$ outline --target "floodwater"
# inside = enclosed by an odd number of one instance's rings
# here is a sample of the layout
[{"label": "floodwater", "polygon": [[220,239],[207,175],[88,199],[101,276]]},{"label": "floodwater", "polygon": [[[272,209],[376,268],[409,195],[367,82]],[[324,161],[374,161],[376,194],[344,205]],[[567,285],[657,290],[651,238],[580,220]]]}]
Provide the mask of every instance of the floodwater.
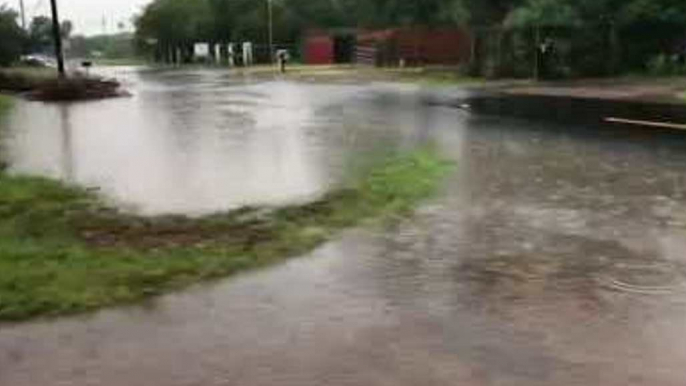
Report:
[{"label": "floodwater", "polygon": [[[150,210],[208,209],[223,205],[209,199],[197,208],[180,194],[166,206],[148,206],[147,194],[107,189],[113,179],[183,190],[207,173],[197,162],[212,170],[234,149],[243,158],[258,157],[238,188],[220,182],[195,188],[224,193],[253,190],[249,198],[284,200],[310,195],[334,181],[348,154],[362,154],[377,143],[399,147],[430,141],[459,165],[438,197],[420,208],[416,216],[392,227],[354,229],[309,255],[278,266],[155,299],[147,304],[57,320],[0,326],[0,385],[23,386],[43,385],[168,386],[213,385],[307,385],[614,386],[638,385],[683,386],[686,381],[686,206],[685,202],[686,138],[682,134],[559,126],[489,117],[474,117],[457,110],[420,103],[427,92],[407,86],[373,85],[312,85],[277,82],[239,85],[236,92],[278,89],[291,96],[270,95],[263,101],[274,117],[255,118],[262,106],[247,107],[245,143],[256,135],[253,151],[282,150],[289,161],[227,145],[241,142],[221,130],[242,130],[231,113],[225,116],[211,109],[229,110],[246,102],[229,99],[230,89],[216,73],[139,74],[141,95],[128,102],[107,102],[100,112],[111,121],[102,123],[112,133],[120,118],[111,114],[117,103],[159,105],[160,128],[140,133],[123,124],[122,139],[115,136],[90,154],[85,143],[98,144],[99,127],[74,126],[74,155],[85,158],[68,174],[56,164],[48,171],[85,183],[96,183],[97,164],[110,166],[112,175],[103,175],[103,192]],[[180,126],[186,116],[161,113],[174,104],[154,88],[173,88],[202,100],[227,99],[188,119],[192,122],[214,122],[206,128]],[[15,169],[42,172],[42,154],[23,155],[25,143],[15,137],[9,143]],[[277,168],[284,165],[300,183],[279,190],[278,197],[254,193],[279,184]],[[45,113],[23,104],[13,119],[25,125]],[[295,132],[279,137],[276,117],[300,124]],[[76,123],[99,116],[82,105],[69,115]],[[132,164],[108,160],[129,147]],[[201,91],[188,84],[198,75],[206,83]],[[133,126],[137,112],[120,120]],[[269,177],[259,183],[247,180],[254,175]],[[50,140],[35,141],[47,151]],[[262,128],[273,135],[251,133]],[[182,169],[167,169],[166,161]],[[136,154],[151,147],[149,155]]]},{"label": "floodwater", "polygon": [[414,104],[420,103],[417,98],[407,97],[399,104],[393,94],[384,93],[389,85],[296,85],[286,82],[232,77],[225,71],[139,71],[125,69],[106,72],[122,78],[134,97],[93,102],[57,105],[34,102],[19,102],[1,133],[6,159],[13,172],[47,175],[98,188],[119,207],[146,214],[203,214],[250,205],[275,205],[302,202],[317,197],[345,178],[344,172],[363,155],[398,146],[398,133],[412,128]]}]

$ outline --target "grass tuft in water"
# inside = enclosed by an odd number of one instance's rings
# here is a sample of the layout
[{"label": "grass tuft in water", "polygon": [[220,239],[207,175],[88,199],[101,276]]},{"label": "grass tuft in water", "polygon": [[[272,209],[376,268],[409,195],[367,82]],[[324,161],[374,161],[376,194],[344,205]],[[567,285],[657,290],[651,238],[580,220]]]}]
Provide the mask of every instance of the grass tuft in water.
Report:
[{"label": "grass tuft in water", "polygon": [[12,101],[10,97],[5,95],[0,94],[0,114],[4,113],[5,111],[11,107],[12,103]]},{"label": "grass tuft in water", "polygon": [[344,228],[356,225],[362,220],[407,214],[419,201],[432,195],[451,166],[431,150],[419,150],[409,154],[393,156],[372,167],[349,188],[333,192],[313,203],[276,209],[251,208],[194,219],[183,217],[142,217],[120,213],[104,206],[92,192],[64,185],[60,182],[39,178],[12,176],[0,173],[0,320],[21,320],[37,316],[49,316],[81,312],[105,306],[135,301],[204,280],[226,276],[239,271],[271,264],[310,251]]}]

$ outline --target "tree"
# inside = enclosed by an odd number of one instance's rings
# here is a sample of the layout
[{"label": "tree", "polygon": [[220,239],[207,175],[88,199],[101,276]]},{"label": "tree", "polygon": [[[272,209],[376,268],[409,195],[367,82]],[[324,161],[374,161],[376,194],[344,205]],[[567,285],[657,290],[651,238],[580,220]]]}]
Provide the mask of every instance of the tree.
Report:
[{"label": "tree", "polygon": [[52,45],[52,22],[50,18],[45,16],[37,16],[32,19],[29,28],[29,44],[31,52],[47,52]]},{"label": "tree", "polygon": [[84,58],[94,58],[101,57],[111,59],[116,59],[133,58],[136,56],[134,50],[134,39],[133,34],[126,32],[109,35],[98,35],[86,37],[81,35],[72,36],[69,53],[71,57]]},{"label": "tree", "polygon": [[[506,51],[508,47],[502,48],[506,30],[518,29],[522,33],[515,43],[522,47],[522,40],[531,40],[531,31],[543,29],[566,31],[570,58],[579,58],[573,65],[596,71],[614,72],[620,65],[638,67],[654,54],[671,51],[676,42],[685,40],[686,0],[272,0],[275,31],[277,38],[293,43],[310,28],[389,28],[407,26],[467,25],[475,32],[475,41],[497,48],[497,52]],[[220,42],[249,40],[261,43],[267,42],[267,0],[154,0],[136,21],[136,37],[138,42],[156,42],[157,50],[164,51],[197,41]],[[499,54],[497,63],[515,60]]]},{"label": "tree", "polygon": [[25,38],[24,32],[17,22],[18,14],[9,8],[0,5],[0,66],[6,66],[17,60],[21,54]]},{"label": "tree", "polygon": [[73,24],[70,20],[66,20],[61,23],[60,30],[61,35],[64,40],[69,39],[70,36],[73,31]]},{"label": "tree", "polygon": [[146,7],[142,15],[136,21],[137,30],[141,35],[172,43],[178,43],[190,41],[200,37],[201,33],[211,22],[209,5],[208,1],[202,0],[156,0]]},{"label": "tree", "polygon": [[503,24],[509,14],[525,3],[525,0],[447,0],[443,7],[443,11],[448,13],[453,21],[460,23],[467,23],[472,26],[481,27],[485,27],[498,26]]},{"label": "tree", "polygon": [[[52,53],[53,51],[52,18],[45,16],[37,16],[32,19],[29,28],[29,47],[32,52],[37,52]],[[73,22],[66,20],[61,23],[60,31],[63,39],[68,39],[73,31]]]},{"label": "tree", "polygon": [[574,6],[574,3],[567,0],[528,0],[509,14],[504,23],[509,26],[523,27],[558,26],[578,26],[583,24],[578,11]]},{"label": "tree", "polygon": [[208,0],[155,0],[146,7],[141,15],[135,19],[137,46],[143,47],[150,43],[154,42],[159,55],[163,57],[168,61],[180,60],[176,54],[179,50],[187,50],[189,45],[195,41],[207,39],[211,33],[214,25]]},{"label": "tree", "polygon": [[572,47],[572,66],[581,73],[592,75],[612,74],[624,70],[641,70],[650,58],[664,52],[673,53],[685,37],[684,28],[686,24],[686,1],[680,0],[527,0],[507,16],[507,25],[518,27],[561,27],[574,28],[574,32],[569,37]]}]

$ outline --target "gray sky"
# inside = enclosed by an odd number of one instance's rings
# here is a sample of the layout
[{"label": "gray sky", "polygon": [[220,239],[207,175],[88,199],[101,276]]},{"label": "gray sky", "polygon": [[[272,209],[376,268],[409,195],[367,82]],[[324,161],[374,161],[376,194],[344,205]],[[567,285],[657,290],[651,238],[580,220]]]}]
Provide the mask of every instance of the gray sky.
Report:
[{"label": "gray sky", "polygon": [[[153,0],[57,0],[59,6],[61,19],[68,19],[75,23],[75,29],[74,33],[91,35],[100,33],[104,30],[108,33],[118,32],[117,23],[124,22],[127,30],[132,30],[131,21],[132,16],[140,12],[143,6]],[[51,0],[24,0],[28,19],[36,15],[48,15],[50,10],[49,5]],[[0,3],[6,2],[18,9],[19,0],[0,0]],[[103,28],[103,17],[106,23]]]}]

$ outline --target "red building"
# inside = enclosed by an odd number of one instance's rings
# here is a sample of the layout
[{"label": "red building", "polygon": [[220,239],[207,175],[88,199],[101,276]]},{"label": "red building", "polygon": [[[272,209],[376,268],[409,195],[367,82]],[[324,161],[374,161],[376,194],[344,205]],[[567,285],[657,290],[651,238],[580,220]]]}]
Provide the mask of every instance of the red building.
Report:
[{"label": "red building", "polygon": [[314,31],[309,33],[305,40],[304,57],[307,64],[317,65],[334,63],[333,58],[334,60],[334,41],[331,35],[324,32]]},{"label": "red building", "polygon": [[356,30],[352,29],[334,29],[326,31],[318,30],[313,30],[308,33],[305,40],[304,49],[304,55],[306,64],[311,64],[315,65],[341,63],[352,63],[354,58],[356,35]]},{"label": "red building", "polygon": [[443,28],[413,27],[371,31],[355,30],[312,31],[305,39],[305,60],[307,64],[327,64],[356,62],[384,66],[396,66],[402,63],[409,66],[432,65],[456,65],[469,61],[471,57],[472,36],[467,30],[460,28]]}]

